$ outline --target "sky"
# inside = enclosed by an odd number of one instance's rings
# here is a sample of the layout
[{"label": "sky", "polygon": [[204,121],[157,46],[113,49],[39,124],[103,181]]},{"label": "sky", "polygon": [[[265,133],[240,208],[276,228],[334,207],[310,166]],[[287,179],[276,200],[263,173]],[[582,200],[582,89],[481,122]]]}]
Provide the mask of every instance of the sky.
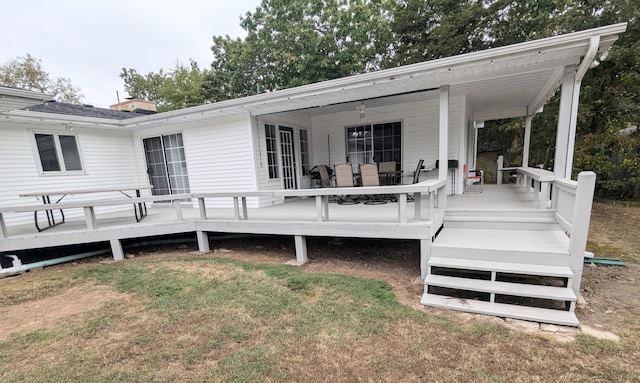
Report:
[{"label": "sky", "polygon": [[42,61],[43,68],[52,78],[61,77],[69,78],[74,85],[81,88],[84,103],[107,108],[118,101],[115,92],[119,92],[121,102],[127,95],[124,89],[124,83],[119,76],[123,68],[133,68],[139,73],[144,74],[174,67],[177,61],[186,64],[191,58],[197,61],[201,68],[208,68],[213,58],[210,48],[213,35],[228,35],[232,37],[244,37],[246,32],[239,26],[240,16],[253,11],[260,4],[260,0],[86,0],[41,0],[37,1],[13,1],[2,4],[2,21],[0,25],[0,65],[28,53]]}]

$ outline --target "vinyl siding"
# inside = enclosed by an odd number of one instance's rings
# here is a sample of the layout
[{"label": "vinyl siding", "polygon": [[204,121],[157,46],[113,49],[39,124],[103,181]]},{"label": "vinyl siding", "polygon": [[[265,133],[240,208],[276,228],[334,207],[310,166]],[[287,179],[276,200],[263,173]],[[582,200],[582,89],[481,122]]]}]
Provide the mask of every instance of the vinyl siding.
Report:
[{"label": "vinyl siding", "polygon": [[[146,169],[146,163],[142,141],[145,138],[168,134],[182,133],[190,187],[191,192],[196,193],[224,192],[233,191],[253,191],[257,190],[252,140],[251,121],[248,115],[220,118],[172,127],[164,127],[160,129],[148,129],[135,133],[138,168]],[[213,199],[206,201],[208,207],[233,207],[233,202],[231,198]],[[248,199],[248,206],[257,207],[257,199]],[[197,207],[197,201],[193,200],[193,205]]]},{"label": "vinyl siding", "polygon": [[[312,139],[313,165],[323,164],[333,167],[334,164],[344,163],[346,159],[346,138],[345,127],[355,125],[397,121],[402,121],[402,157],[403,171],[408,175],[412,175],[419,159],[424,159],[424,167],[433,169],[438,158],[438,144],[439,100],[428,100],[423,101],[392,105],[375,108],[368,108],[364,119],[360,119],[357,111],[352,111],[323,115],[313,116],[311,120],[312,126]],[[449,158],[457,158],[459,147],[459,124],[461,112],[461,97],[452,97],[450,101],[448,145]],[[426,177],[437,177],[437,172],[432,172]]]},{"label": "vinyl siding", "polygon": [[[139,172],[132,164],[136,164],[130,133],[111,130],[100,130],[78,129],[72,132],[38,125],[12,124],[3,124],[0,139],[0,206],[23,205],[38,203],[35,197],[19,197],[20,194],[47,191],[112,187],[116,185],[129,185],[148,184],[146,178],[140,177]],[[84,172],[60,174],[41,174],[39,170],[39,159],[33,136],[34,132],[72,134],[76,135],[83,163]],[[33,223],[33,214],[24,214],[6,214],[5,219],[8,225]],[[101,194],[72,195],[65,197],[65,201],[79,201],[100,198],[116,198],[116,193],[99,193]],[[128,209],[129,206],[97,207],[96,212],[118,211]],[[65,211],[66,217],[83,216],[80,209]]]}]

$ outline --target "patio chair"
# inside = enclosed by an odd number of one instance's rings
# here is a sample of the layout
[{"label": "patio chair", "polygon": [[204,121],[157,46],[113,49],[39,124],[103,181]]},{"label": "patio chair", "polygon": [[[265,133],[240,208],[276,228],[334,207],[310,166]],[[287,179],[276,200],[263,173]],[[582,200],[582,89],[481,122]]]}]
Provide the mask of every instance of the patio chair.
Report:
[{"label": "patio chair", "polygon": [[320,175],[321,181],[321,186],[324,188],[332,188],[331,177],[329,174],[329,170],[326,165],[317,165],[317,169]]},{"label": "patio chair", "polygon": [[[346,163],[344,164],[338,164],[334,165],[334,170],[336,185],[337,188],[344,187],[354,187],[354,180],[352,167],[351,163]],[[341,196],[336,196],[338,204],[356,204],[360,202],[348,195],[343,195]]]},{"label": "patio chair", "polygon": [[419,159],[416,169],[413,176],[413,180],[412,184],[415,184],[419,182],[419,178],[421,170],[424,168],[423,162],[424,164],[424,159]]},{"label": "patio chair", "polygon": [[[484,182],[483,171],[481,170],[468,170],[466,163],[463,166],[463,173],[465,176],[465,185],[464,192],[469,192],[482,193],[483,191]],[[479,183],[480,183],[479,188],[474,188],[473,185]]]},{"label": "patio chair", "polygon": [[397,171],[396,166],[396,161],[389,161],[387,162],[380,162],[378,165],[378,171],[380,175],[380,185],[394,185],[398,183],[400,172]]},{"label": "patio chair", "polygon": [[[380,187],[380,177],[378,169],[378,165],[374,163],[368,164],[360,164],[360,173],[362,185],[364,187],[369,186],[373,186]],[[387,202],[379,195],[368,195],[365,204],[383,204]]]}]

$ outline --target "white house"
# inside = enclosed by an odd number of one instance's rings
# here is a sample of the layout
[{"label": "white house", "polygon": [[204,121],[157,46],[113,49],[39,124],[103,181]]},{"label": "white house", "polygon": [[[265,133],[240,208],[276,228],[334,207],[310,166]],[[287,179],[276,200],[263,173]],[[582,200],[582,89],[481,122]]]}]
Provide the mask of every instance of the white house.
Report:
[{"label": "white house", "polygon": [[[305,235],[331,235],[420,239],[422,271],[426,286],[422,303],[557,323],[577,324],[573,309],[580,282],[586,233],[573,234],[580,225],[574,209],[563,213],[561,205],[573,205],[584,199],[571,176],[580,81],[590,66],[604,54],[626,28],[624,23],[518,44],[232,100],[151,115],[53,103],[34,93],[0,88],[0,220],[3,225],[0,252],[57,244],[111,240],[116,255],[122,252],[117,241],[128,236],[156,235],[176,231],[197,231],[202,251],[208,249],[204,233],[211,231],[233,231],[295,235],[300,260],[306,260]],[[68,191],[91,189],[97,192],[122,185],[138,185],[153,184],[153,195],[184,199],[187,193],[201,217],[185,221],[180,211],[178,226],[164,225],[158,233],[143,223],[121,230],[101,231],[94,217],[86,219],[88,227],[64,238],[62,225],[53,230],[26,234],[17,228],[33,224],[35,199],[20,196],[30,194],[63,196]],[[393,189],[392,193],[426,195],[426,203],[417,199],[414,215],[406,216],[406,199],[400,198],[397,223],[367,222],[352,230],[353,222],[331,222],[325,196],[338,192],[313,189],[309,171],[314,165],[353,164],[394,160],[405,174],[412,174],[420,158],[428,169],[455,159],[457,168],[440,167],[424,174],[425,183]],[[533,179],[536,208],[544,213],[543,218],[524,217],[515,225],[507,219],[495,219],[509,208],[491,206],[478,195],[473,209],[464,214],[453,203],[462,199],[466,182],[464,169],[475,169],[476,130],[487,120],[526,116],[525,148],[520,180],[527,191]],[[554,172],[548,174],[526,169],[530,134],[536,134],[531,118],[557,90],[561,92]],[[527,274],[560,279],[564,285],[555,290],[543,285],[535,293],[521,292],[525,298],[565,302],[567,310],[531,309],[498,302],[513,290],[513,284],[501,274]],[[317,197],[313,222],[286,225],[276,220],[248,221],[246,210],[270,211],[264,207],[282,205],[287,196]],[[93,201],[114,199],[106,192],[65,197],[68,221],[98,212],[105,215],[131,208],[123,204]],[[455,299],[433,292],[440,289],[473,290],[484,297],[458,306]],[[567,249],[547,263],[527,243],[539,244],[541,240]],[[508,260],[498,253],[514,252],[499,238],[549,234],[551,238],[514,239],[514,246],[525,246],[521,255]],[[237,220],[215,222],[203,211],[235,207]],[[480,277],[467,279],[436,272],[441,269],[474,270]],[[474,245],[446,242],[472,237]],[[454,249],[471,246],[466,258]],[[571,202],[560,200],[563,190],[568,190]],[[479,214],[484,202],[491,213]],[[376,194],[376,190],[362,189],[357,193]],[[429,209],[423,222],[420,209]],[[247,202],[240,214],[238,201]],[[548,218],[554,225],[541,228]],[[332,207],[333,218],[342,213]],[[518,209],[515,216],[529,215]],[[509,236],[502,231],[516,228]],[[557,255],[557,248],[546,251]]]}]

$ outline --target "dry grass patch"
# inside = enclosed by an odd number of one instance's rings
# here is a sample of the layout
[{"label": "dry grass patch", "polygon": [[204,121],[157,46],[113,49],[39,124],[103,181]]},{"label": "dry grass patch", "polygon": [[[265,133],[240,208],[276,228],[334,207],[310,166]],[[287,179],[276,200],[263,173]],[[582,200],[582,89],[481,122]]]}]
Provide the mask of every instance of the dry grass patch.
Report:
[{"label": "dry grass patch", "polygon": [[[47,326],[30,329],[0,342],[0,379],[4,382],[66,382],[70,381],[117,382],[157,381],[162,382],[279,382],[370,381],[579,382],[640,381],[640,312],[634,280],[639,274],[637,269],[586,268],[584,286],[591,288],[590,311],[580,311],[580,319],[610,325],[623,339],[618,344],[580,335],[575,342],[566,344],[500,326],[491,321],[468,321],[449,311],[422,308],[416,310],[400,303],[396,295],[415,303],[422,287],[411,284],[418,271],[415,244],[403,246],[343,242],[309,250],[313,261],[299,269],[275,264],[293,255],[292,243],[274,240],[271,247],[263,237],[247,254],[237,250],[200,256],[179,253],[179,259],[156,254],[116,264],[91,267],[80,265],[67,268],[62,278],[55,268],[0,281],[0,295],[19,306],[39,301],[32,297],[53,296],[45,291],[51,285],[58,295],[69,287],[75,299],[91,304],[92,290],[79,287],[91,286],[105,295],[120,294],[115,298]],[[637,245],[616,243],[633,237],[622,236],[608,244],[615,248]],[[603,220],[616,220],[614,213],[593,218],[596,225]],[[235,243],[217,243],[233,250]],[[355,275],[365,278],[331,274],[327,272]],[[21,298],[23,289],[32,298]],[[260,262],[265,264],[238,261],[231,258]],[[238,249],[250,242],[238,241]],[[19,282],[25,276],[32,284]]]}]

